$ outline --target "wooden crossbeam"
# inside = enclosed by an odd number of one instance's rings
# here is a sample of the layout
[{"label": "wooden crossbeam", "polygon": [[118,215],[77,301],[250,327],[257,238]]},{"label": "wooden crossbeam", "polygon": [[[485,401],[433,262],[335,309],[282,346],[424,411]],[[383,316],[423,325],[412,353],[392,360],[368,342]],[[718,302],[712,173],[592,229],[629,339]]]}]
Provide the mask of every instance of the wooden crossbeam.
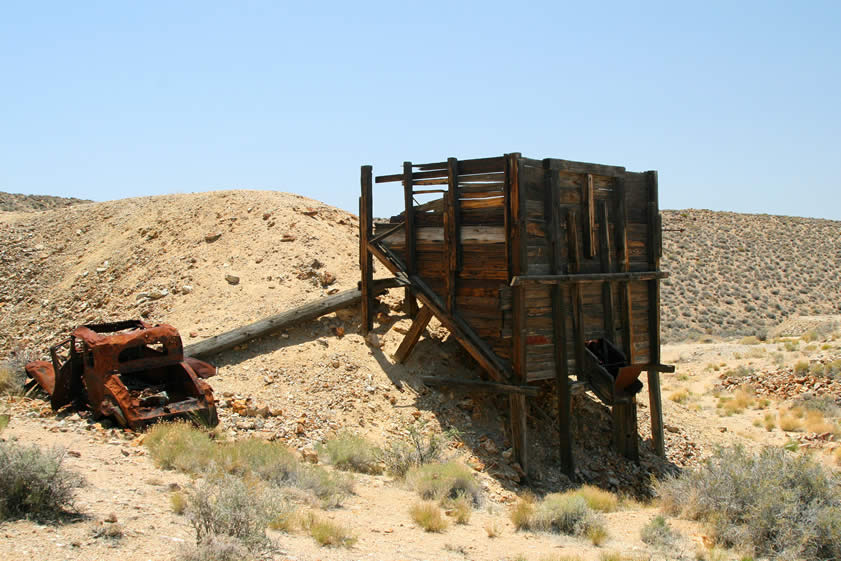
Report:
[{"label": "wooden crossbeam", "polygon": [[519,394],[535,397],[540,394],[539,388],[532,386],[522,386],[492,382],[481,380],[473,380],[469,379],[429,376],[422,376],[421,380],[424,384],[434,386],[447,386],[460,387],[498,393]]},{"label": "wooden crossbeam", "polygon": [[433,316],[429,307],[423,306],[418,312],[410,328],[394,355],[395,360],[399,363],[405,362],[419,340],[422,333]]}]

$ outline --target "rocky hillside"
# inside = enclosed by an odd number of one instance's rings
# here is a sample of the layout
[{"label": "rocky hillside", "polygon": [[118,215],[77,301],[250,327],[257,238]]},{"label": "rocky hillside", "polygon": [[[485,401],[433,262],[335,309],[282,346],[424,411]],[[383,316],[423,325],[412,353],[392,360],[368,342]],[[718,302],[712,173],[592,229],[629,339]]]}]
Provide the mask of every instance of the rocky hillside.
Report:
[{"label": "rocky hillside", "polygon": [[664,341],[672,341],[705,335],[762,335],[787,318],[800,315],[838,314],[841,309],[841,284],[838,280],[838,272],[841,268],[841,222],[819,219],[764,215],[753,215],[690,209],[663,212],[664,243],[661,267],[671,273],[671,278],[662,283],[662,333]]},{"label": "rocky hillside", "polygon": [[28,195],[0,192],[0,211],[13,212],[25,212],[47,210],[66,207],[82,203],[90,203],[91,201],[73,197],[69,198],[44,195]]}]

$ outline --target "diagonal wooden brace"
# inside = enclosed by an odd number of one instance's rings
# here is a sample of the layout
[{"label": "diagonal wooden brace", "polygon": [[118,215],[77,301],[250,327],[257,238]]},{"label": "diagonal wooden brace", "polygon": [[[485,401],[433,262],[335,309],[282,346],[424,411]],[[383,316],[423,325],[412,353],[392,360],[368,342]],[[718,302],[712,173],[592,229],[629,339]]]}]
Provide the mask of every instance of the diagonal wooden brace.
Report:
[{"label": "diagonal wooden brace", "polygon": [[394,355],[395,360],[399,363],[405,362],[419,340],[422,333],[433,316],[432,312],[428,306],[423,306],[418,312],[409,330]]}]

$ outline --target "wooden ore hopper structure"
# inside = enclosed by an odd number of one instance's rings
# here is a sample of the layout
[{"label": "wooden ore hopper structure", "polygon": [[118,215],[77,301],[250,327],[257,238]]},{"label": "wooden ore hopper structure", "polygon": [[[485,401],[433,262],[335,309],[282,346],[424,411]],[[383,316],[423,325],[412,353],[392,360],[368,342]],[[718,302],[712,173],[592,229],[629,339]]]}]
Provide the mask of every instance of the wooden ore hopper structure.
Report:
[{"label": "wooden ore hopper structure", "polygon": [[[558,399],[561,469],[570,476],[574,473],[571,430],[571,392],[574,385],[585,385],[612,410],[614,446],[627,457],[638,459],[637,408],[636,395],[643,387],[638,376],[646,371],[655,452],[665,455],[659,373],[675,370],[660,363],[660,280],[668,275],[658,270],[662,249],[657,171],[634,173],[619,167],[553,159],[533,160],[514,153],[499,157],[421,164],[404,163],[402,173],[373,177],[371,165],[361,167],[360,244],[363,333],[371,329],[374,304],[373,257],[405,284],[408,310],[415,320],[394,358],[403,362],[434,315],[484,369],[490,381],[438,379],[438,382],[510,394],[510,435],[518,461],[527,473],[527,416],[531,398],[550,387]],[[402,182],[406,210],[386,223],[373,224],[373,183]],[[419,205],[415,198],[432,199]]]}]

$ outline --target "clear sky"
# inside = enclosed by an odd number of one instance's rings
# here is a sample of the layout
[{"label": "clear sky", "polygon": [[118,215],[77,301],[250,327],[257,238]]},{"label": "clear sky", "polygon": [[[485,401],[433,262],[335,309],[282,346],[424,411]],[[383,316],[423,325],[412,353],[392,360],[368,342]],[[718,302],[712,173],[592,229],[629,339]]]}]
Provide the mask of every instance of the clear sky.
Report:
[{"label": "clear sky", "polygon": [[[552,157],[626,166],[631,171],[659,169],[661,208],[703,208],[841,219],[841,2],[463,2],[418,2],[74,1],[0,0],[0,191],[71,196],[103,200],[144,195],[235,188],[275,189],[303,194],[356,212],[360,164],[373,164],[375,174],[399,173],[404,162],[492,156],[515,151],[534,158]],[[399,183],[377,186],[375,214],[384,215],[400,207]]]}]

